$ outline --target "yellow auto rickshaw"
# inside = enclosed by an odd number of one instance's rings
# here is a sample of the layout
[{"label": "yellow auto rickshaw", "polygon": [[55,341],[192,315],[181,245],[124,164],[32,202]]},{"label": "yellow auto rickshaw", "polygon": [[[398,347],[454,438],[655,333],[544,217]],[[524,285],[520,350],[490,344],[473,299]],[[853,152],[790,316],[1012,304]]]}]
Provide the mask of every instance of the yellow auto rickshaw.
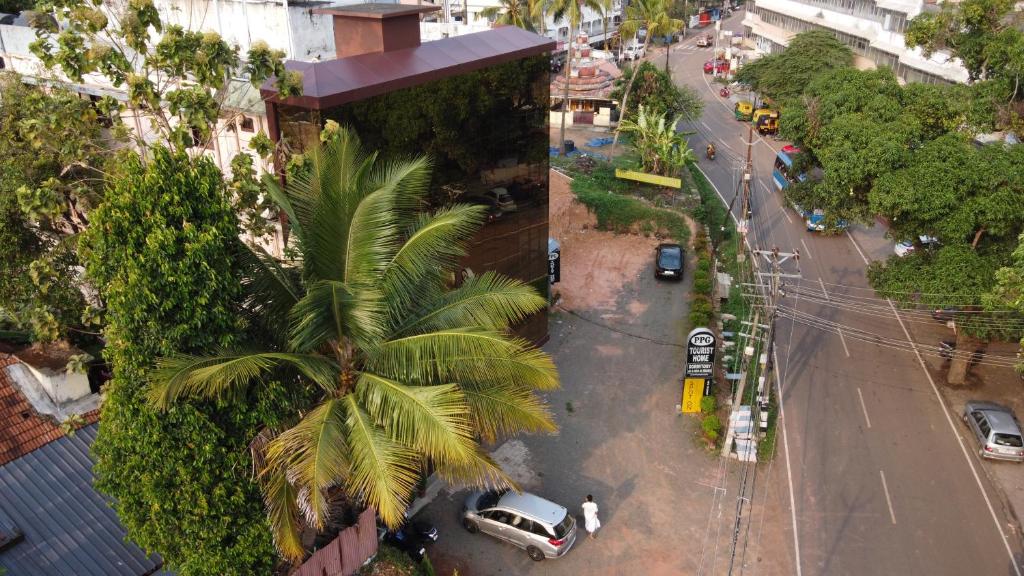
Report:
[{"label": "yellow auto rickshaw", "polygon": [[735,118],[741,121],[751,121],[753,113],[753,104],[748,101],[740,101],[735,104],[734,110]]},{"label": "yellow auto rickshaw", "polygon": [[779,112],[768,109],[758,109],[752,113],[752,121],[756,130],[762,135],[771,134],[775,135],[778,131]]}]

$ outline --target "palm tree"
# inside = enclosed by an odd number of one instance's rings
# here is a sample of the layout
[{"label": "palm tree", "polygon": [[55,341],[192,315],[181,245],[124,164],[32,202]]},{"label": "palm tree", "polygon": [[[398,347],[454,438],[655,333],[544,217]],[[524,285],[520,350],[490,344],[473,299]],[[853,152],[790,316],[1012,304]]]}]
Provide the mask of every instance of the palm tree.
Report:
[{"label": "palm tree", "polygon": [[614,4],[614,0],[598,0],[601,9],[604,40],[604,52],[608,51],[609,38],[608,27],[608,15],[613,10]]},{"label": "palm tree", "polygon": [[641,104],[638,109],[636,120],[623,119],[620,124],[620,130],[633,134],[634,146],[640,155],[643,167],[646,172],[668,176],[677,176],[685,165],[697,161],[694,152],[688,145],[685,137],[688,133],[680,133],[676,128],[682,118],[682,114],[669,121],[667,113],[655,114]]},{"label": "palm tree", "polygon": [[569,37],[567,58],[564,69],[565,81],[563,97],[560,133],[560,152],[564,156],[566,152],[565,147],[565,120],[569,104],[569,83],[571,76],[571,69],[573,57],[573,47],[576,31],[578,29],[583,16],[583,9],[586,7],[598,12],[601,10],[599,0],[551,0],[550,5],[555,21],[566,20],[569,24]]},{"label": "palm tree", "polygon": [[278,346],[218,352],[205,357],[179,356],[161,359],[151,377],[150,401],[163,410],[184,397],[232,400],[249,387],[277,381],[314,392],[317,400],[295,416],[292,427],[263,437],[265,451],[254,454],[276,545],[285,557],[299,560],[304,554],[300,539],[303,523],[322,530],[329,513],[328,490],[342,488],[349,498],[374,507],[387,526],[398,526],[428,461],[445,479],[480,486],[515,486],[482,449],[480,442],[524,431],[553,431],[556,424],[535,391],[557,388],[559,379],[551,358],[523,340],[509,336],[509,328],[547,305],[531,286],[488,271],[451,289],[452,273],[484,216],[481,206],[457,205],[422,213],[431,170],[427,159],[386,162],[363,152],[356,135],[335,125],[326,143],[305,155],[308,171],[291,179],[283,190],[268,179],[271,196],[289,218],[301,257],[301,269],[290,269],[263,255],[244,254],[254,271],[244,283],[250,294],[247,309],[282,337]]},{"label": "palm tree", "polygon": [[[642,28],[647,28],[642,51],[645,55],[652,36],[673,32],[682,26],[682,21],[668,16],[668,6],[665,0],[634,0],[626,9],[625,17],[620,27],[620,38],[633,37]],[[621,108],[620,118],[624,118],[626,113],[628,101],[639,66],[633,65],[624,93]],[[620,132],[617,128],[613,142],[613,146],[617,144]]]},{"label": "palm tree", "polygon": [[499,5],[485,8],[480,12],[483,17],[490,19],[495,18],[495,23],[505,25],[515,26],[530,31],[535,31],[534,21],[535,17],[534,13],[535,9],[527,0],[499,0]]}]

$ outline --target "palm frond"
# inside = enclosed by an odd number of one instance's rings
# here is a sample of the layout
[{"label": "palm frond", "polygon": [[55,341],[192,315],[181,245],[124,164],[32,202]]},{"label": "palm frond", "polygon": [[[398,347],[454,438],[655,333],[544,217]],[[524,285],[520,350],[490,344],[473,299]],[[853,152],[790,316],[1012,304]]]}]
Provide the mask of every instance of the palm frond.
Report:
[{"label": "palm frond", "polygon": [[405,511],[421,472],[418,464],[419,458],[415,450],[392,439],[359,407],[355,395],[349,394],[343,398],[346,405],[348,437],[351,454],[351,472],[346,481],[346,486],[350,494],[361,496],[366,503],[376,508],[382,521],[390,528],[396,528],[405,521]]},{"label": "palm frond", "polygon": [[340,281],[323,280],[312,284],[304,297],[293,306],[290,312],[289,345],[293,351],[304,353],[315,351],[328,341],[339,341],[346,336],[359,346],[370,346],[382,337],[385,327],[385,304],[377,291],[367,287],[354,291]]},{"label": "palm frond", "polygon": [[534,348],[525,340],[510,338],[500,333],[480,328],[458,328],[405,336],[385,342],[369,353],[366,364],[370,371],[398,380],[420,384],[435,383],[455,383],[462,384],[474,382],[517,383],[533,389],[550,390],[558,387],[557,371],[550,357],[542,351]]},{"label": "palm frond", "polygon": [[453,269],[465,254],[467,244],[483,222],[484,210],[482,206],[456,205],[436,211],[432,214],[422,214],[417,217],[414,224],[406,231],[406,240],[394,254],[384,271],[381,283],[389,301],[395,303],[392,307],[405,311],[415,302],[420,302],[438,292],[443,274]]},{"label": "palm frond", "polygon": [[467,417],[467,406],[458,387],[452,384],[429,386],[406,386],[399,382],[364,371],[359,377],[356,387],[356,395],[367,412],[393,438],[404,444],[412,447],[436,462],[468,462],[473,459],[476,444]]},{"label": "palm frond", "polygon": [[337,386],[338,366],[323,356],[273,352],[228,354],[206,357],[180,355],[158,359],[156,370],[150,371],[148,399],[158,409],[164,410],[182,397],[203,398],[230,398],[240,393],[245,386],[269,374],[281,365],[293,367],[326,391],[333,391]]},{"label": "palm frond", "polygon": [[473,454],[473,458],[460,462],[436,462],[435,467],[435,472],[448,483],[453,484],[465,485],[487,489],[519,489],[514,480],[477,444]]},{"label": "palm frond", "polygon": [[401,245],[399,237],[405,222],[420,205],[420,200],[429,180],[430,168],[426,158],[422,157],[405,162],[391,163],[374,170],[374,176],[370,179],[377,187],[361,199],[351,215],[346,244],[344,280],[352,284],[370,283],[379,278],[395,252]]},{"label": "palm frond", "polygon": [[329,398],[305,415],[299,423],[280,434],[270,442],[267,452],[267,458],[271,465],[286,470],[288,479],[302,495],[302,511],[308,523],[318,529],[323,529],[327,516],[328,507],[327,490],[342,481],[349,473],[351,463],[349,457],[345,421],[345,405],[343,399]]},{"label": "palm frond", "polygon": [[304,236],[303,224],[296,215],[295,209],[289,196],[281,187],[277,178],[273,174],[263,174],[262,181],[271,199],[284,211],[288,218],[290,228],[297,238],[301,240]]},{"label": "palm frond", "polygon": [[259,474],[259,482],[262,489],[265,506],[274,542],[277,548],[285,558],[294,561],[300,560],[306,555],[301,540],[302,527],[300,520],[297,499],[298,494],[295,488],[288,480],[286,472],[282,468],[267,467]]},{"label": "palm frond", "polygon": [[472,383],[461,387],[469,409],[474,428],[485,442],[491,443],[502,437],[508,437],[522,432],[535,433],[549,433],[558,430],[553,417],[544,401],[531,391],[522,387],[506,384],[487,384],[483,385]]},{"label": "palm frond", "polygon": [[238,240],[239,263],[243,274],[241,282],[245,294],[244,309],[250,320],[265,327],[272,336],[283,336],[286,332],[289,311],[300,298],[301,292],[297,281],[298,272],[284,267],[274,258],[261,248],[250,246]]},{"label": "palm frond", "polygon": [[442,330],[467,326],[478,326],[489,330],[502,331],[522,321],[530,315],[544,309],[547,305],[546,300],[538,294],[534,288],[518,280],[506,277],[493,272],[487,272],[480,276],[466,279],[462,286],[442,294],[422,307],[423,312],[412,317],[396,331],[396,335],[405,335],[434,330]]}]

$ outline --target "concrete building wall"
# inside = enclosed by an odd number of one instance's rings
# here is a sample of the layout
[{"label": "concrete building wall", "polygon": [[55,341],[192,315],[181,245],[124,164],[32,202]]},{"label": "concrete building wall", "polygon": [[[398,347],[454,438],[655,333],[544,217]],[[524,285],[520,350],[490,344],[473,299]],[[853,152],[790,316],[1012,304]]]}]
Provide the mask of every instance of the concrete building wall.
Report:
[{"label": "concrete building wall", "polygon": [[851,47],[861,65],[890,66],[903,81],[943,82],[966,82],[969,76],[959,61],[941,52],[926,58],[919,49],[905,46],[904,32],[907,22],[923,10],[924,4],[921,0],[863,0],[840,3],[836,0],[755,0],[749,4],[743,23],[746,36],[750,38],[758,51],[765,53],[777,52],[787,46],[792,36],[803,31],[821,29],[832,31],[842,41]]}]

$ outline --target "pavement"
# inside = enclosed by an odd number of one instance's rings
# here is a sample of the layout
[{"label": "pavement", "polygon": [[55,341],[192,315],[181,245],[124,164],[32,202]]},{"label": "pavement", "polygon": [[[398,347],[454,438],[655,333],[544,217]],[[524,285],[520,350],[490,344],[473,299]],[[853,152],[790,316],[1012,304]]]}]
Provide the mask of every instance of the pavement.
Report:
[{"label": "pavement", "polygon": [[[783,489],[755,491],[752,509],[764,511],[766,523],[784,537],[783,548],[762,551],[763,556],[788,554],[794,560],[793,573],[822,575],[901,574],[1020,574],[1022,542],[1012,504],[1020,501],[1020,467],[981,461],[958,416],[966,397],[1006,397],[1015,399],[1020,380],[1003,369],[980,368],[975,388],[953,390],[944,384],[938,360],[931,355],[944,329],[925,315],[896,314],[884,299],[878,299],[868,284],[864,272],[869,261],[890,257],[893,245],[881,224],[854,227],[849,233],[831,236],[809,233],[772,186],[770,178],[775,151],[784,143],[756,137],[753,146],[754,181],[751,202],[754,214],[749,241],[756,247],[800,252],[800,281],[790,281],[782,304],[805,315],[797,322],[792,311],[778,321],[776,344],[782,398],[779,455],[767,479]],[[734,94],[732,100],[719,98],[717,86],[700,72],[701,54],[684,54],[675,59],[674,78],[703,91],[707,104],[701,121],[681,128],[695,131],[690,146],[699,150],[710,140],[719,147],[719,159],[700,163],[727,202],[735,194],[746,151],[747,127],[732,118],[732,103],[748,95]],[[871,338],[858,337],[859,331],[871,333]],[[751,574],[766,573],[752,566]],[[917,350],[902,343],[914,342]]]}]

